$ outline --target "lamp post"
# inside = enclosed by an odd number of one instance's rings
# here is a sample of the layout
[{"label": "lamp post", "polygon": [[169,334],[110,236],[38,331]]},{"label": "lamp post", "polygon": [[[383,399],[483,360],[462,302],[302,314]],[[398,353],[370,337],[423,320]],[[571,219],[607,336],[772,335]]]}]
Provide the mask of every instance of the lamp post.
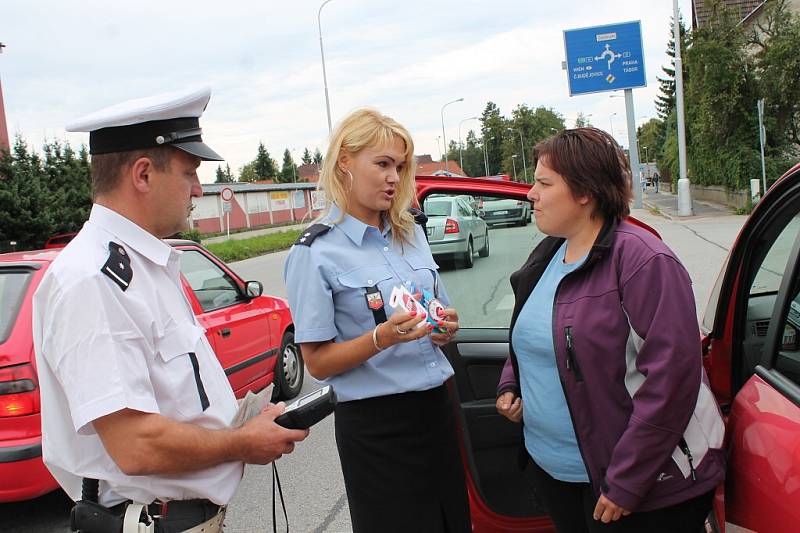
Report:
[{"label": "lamp post", "polygon": [[521,130],[516,130],[510,127],[506,129],[509,131],[516,131],[519,135],[520,139],[522,156],[524,173],[524,182],[528,182],[527,175],[527,170],[525,154],[525,148],[524,144]]},{"label": "lamp post", "polygon": [[487,144],[486,146],[487,141],[490,141],[495,139],[495,137],[491,137],[487,140],[484,134],[483,144],[484,158],[486,177],[490,176],[489,172],[488,161],[487,148]]},{"label": "lamp post", "polygon": [[614,111],[609,117],[611,129],[610,130],[611,136],[614,137],[613,118],[613,116],[615,116],[619,113],[615,112]]},{"label": "lamp post", "polygon": [[328,90],[324,55],[322,34],[321,31],[321,12],[324,6],[333,0],[325,0],[320,6],[318,12],[318,25],[320,48],[322,63],[326,107],[328,128],[329,130],[329,136],[332,132],[331,117],[330,111]]},{"label": "lamp post", "polygon": [[459,129],[458,127],[459,135],[459,152],[460,166],[462,170],[464,170],[463,165],[463,153],[462,149],[461,130],[461,126],[465,121],[472,120],[476,120],[480,117],[475,116],[469,117],[464,119],[459,122]]},{"label": "lamp post", "polygon": [[463,102],[463,97],[458,99],[448,102],[442,106],[440,114],[441,114],[441,120],[443,136],[443,140],[444,148],[443,147],[444,159],[445,171],[447,171],[447,149],[446,134],[445,130],[443,114],[445,107],[453,103],[459,102]]},{"label": "lamp post", "polygon": [[443,156],[440,143],[441,137],[442,136],[438,136],[436,137],[437,145],[437,149],[439,150],[440,154],[440,171],[442,168],[442,162]]},{"label": "lamp post", "polygon": [[516,171],[515,160],[518,156],[518,154],[513,154],[512,157],[512,164],[514,176],[514,180],[517,181],[517,175]]}]

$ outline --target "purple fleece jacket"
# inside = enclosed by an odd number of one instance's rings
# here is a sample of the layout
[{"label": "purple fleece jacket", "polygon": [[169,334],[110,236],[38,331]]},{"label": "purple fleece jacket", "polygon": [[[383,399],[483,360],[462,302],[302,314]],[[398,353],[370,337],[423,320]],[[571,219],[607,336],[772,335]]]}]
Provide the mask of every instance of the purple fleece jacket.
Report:
[{"label": "purple fleece jacket", "polygon": [[[670,506],[709,492],[724,479],[723,422],[702,368],[700,339],[690,278],[671,250],[652,233],[626,221],[606,223],[588,256],[585,264],[564,278],[556,291],[552,327],[557,367],[579,445],[594,491],[630,511],[645,511]],[[535,248],[524,265],[510,277],[516,300],[509,335],[523,306],[563,239],[548,237]],[[518,362],[512,347],[498,386],[498,395],[508,390],[520,395]]]}]

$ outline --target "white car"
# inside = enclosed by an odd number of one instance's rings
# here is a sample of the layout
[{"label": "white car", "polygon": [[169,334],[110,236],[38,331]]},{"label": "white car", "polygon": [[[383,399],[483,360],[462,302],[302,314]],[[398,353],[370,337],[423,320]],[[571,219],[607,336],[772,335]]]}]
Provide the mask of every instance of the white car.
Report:
[{"label": "white car", "polygon": [[489,253],[489,238],[487,225],[481,217],[481,212],[473,207],[465,198],[457,196],[431,195],[423,203],[423,210],[428,217],[426,228],[429,244],[435,260],[439,263],[443,260],[453,260],[456,266],[471,268],[474,263],[474,255],[476,250],[480,257],[487,257]]}]

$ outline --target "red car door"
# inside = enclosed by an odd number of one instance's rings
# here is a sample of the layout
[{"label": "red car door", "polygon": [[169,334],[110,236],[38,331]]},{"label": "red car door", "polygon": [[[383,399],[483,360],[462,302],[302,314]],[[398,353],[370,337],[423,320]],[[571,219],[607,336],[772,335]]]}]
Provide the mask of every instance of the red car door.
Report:
[{"label": "red car door", "polygon": [[272,382],[274,365],[280,339],[273,339],[270,331],[269,316],[273,309],[269,298],[253,298],[245,296],[242,281],[231,272],[220,262],[200,246],[181,245],[181,271],[196,301],[198,321],[204,326],[237,397],[242,397],[249,389],[258,389]]},{"label": "red car door", "polygon": [[707,335],[704,344],[708,347],[705,360],[713,388],[724,410],[729,412],[726,439],[730,454],[724,501],[724,518],[718,513],[720,523],[735,526],[735,531],[757,531],[782,532],[796,531],[800,522],[800,336],[800,170],[799,164],[772,186],[743,227],[714,290],[703,325]]}]

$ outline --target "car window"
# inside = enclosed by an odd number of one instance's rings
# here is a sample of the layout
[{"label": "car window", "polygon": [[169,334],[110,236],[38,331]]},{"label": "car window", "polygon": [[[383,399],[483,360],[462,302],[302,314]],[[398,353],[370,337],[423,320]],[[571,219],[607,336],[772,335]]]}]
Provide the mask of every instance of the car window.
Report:
[{"label": "car window", "polygon": [[10,335],[12,328],[20,309],[32,275],[31,271],[21,270],[12,270],[0,269],[0,343],[5,342]]},{"label": "car window", "polygon": [[188,250],[183,252],[180,258],[180,265],[181,271],[191,287],[202,309],[206,312],[228,306],[245,300],[238,286],[230,276],[205,255],[195,250]]},{"label": "car window", "polygon": [[[469,224],[457,219],[455,225],[446,225],[446,219],[433,217],[428,220],[429,244],[434,258],[440,267],[439,271],[443,284],[452,304],[458,311],[461,328],[508,328],[514,305],[514,300],[509,279],[511,273],[521,267],[534,247],[544,237],[533,224],[527,224],[529,213],[515,215],[516,219],[507,219],[509,223],[499,223],[489,226],[483,218]],[[472,265],[464,258],[471,241],[473,250]],[[507,199],[510,206],[516,206],[517,198]],[[431,197],[424,205],[434,203]],[[519,221],[526,222],[525,226],[517,225]]]},{"label": "car window", "polygon": [[750,288],[750,295],[755,295],[767,293],[774,293],[778,291],[792,247],[800,229],[800,215],[797,215],[788,223],[773,243],[757,271],[753,282]]},{"label": "car window", "polygon": [[434,200],[426,200],[423,204],[423,210],[427,216],[451,216],[452,203],[451,200]]}]

